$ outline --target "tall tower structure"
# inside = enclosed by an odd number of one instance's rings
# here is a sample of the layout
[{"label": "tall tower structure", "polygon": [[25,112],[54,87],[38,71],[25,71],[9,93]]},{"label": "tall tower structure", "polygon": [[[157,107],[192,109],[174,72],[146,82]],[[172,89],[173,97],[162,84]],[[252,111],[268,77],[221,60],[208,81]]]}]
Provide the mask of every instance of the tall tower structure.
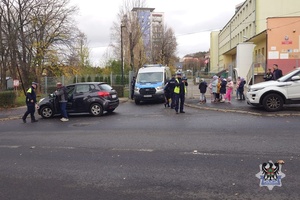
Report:
[{"label": "tall tower structure", "polygon": [[151,40],[152,32],[152,16],[151,14],[155,8],[146,8],[136,7],[131,10],[137,13],[137,18],[138,18],[142,33],[143,33],[142,37],[144,45],[145,53],[148,60],[149,61],[151,61],[151,57],[152,39]]},{"label": "tall tower structure", "polygon": [[164,35],[164,13],[152,13],[151,34],[151,45],[152,61],[154,62],[163,64],[162,61],[163,56],[162,47],[162,42]]}]

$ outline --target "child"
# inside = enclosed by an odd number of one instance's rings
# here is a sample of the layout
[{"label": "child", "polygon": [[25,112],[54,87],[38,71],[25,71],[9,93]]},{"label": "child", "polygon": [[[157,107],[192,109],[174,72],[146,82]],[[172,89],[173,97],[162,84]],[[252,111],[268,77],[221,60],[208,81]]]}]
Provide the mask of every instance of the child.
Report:
[{"label": "child", "polygon": [[218,76],[214,75],[216,76],[213,76],[213,79],[211,84],[212,86],[212,91],[214,99],[213,102],[217,102],[218,100],[217,101],[218,95],[217,94],[218,90],[217,92],[218,88],[217,90],[218,86],[217,88],[218,84]]},{"label": "child", "polygon": [[208,86],[211,99],[211,103],[212,102],[214,101],[214,96],[212,90],[212,80]]},{"label": "child", "polygon": [[231,95],[233,90],[234,84],[231,77],[229,76],[227,79],[226,91],[225,100],[229,101],[227,102],[230,103],[231,103]]},{"label": "child", "polygon": [[200,97],[200,103],[206,103],[206,99],[205,95],[207,88],[207,84],[203,78],[202,77],[200,84],[199,83]]}]

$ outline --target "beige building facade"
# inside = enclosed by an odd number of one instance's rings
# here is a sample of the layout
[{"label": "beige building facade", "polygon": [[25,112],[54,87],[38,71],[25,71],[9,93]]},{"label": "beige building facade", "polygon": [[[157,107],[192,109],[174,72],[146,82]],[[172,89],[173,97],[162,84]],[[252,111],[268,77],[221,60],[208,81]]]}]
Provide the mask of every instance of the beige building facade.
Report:
[{"label": "beige building facade", "polygon": [[[268,18],[291,17],[300,16],[300,0],[247,0],[237,6],[236,13],[217,35],[215,31],[211,33],[211,56],[210,71],[218,71],[226,69],[229,71],[229,75],[244,76],[248,81],[254,74],[263,73],[267,67],[268,55],[267,44],[268,38],[267,25]],[[247,45],[254,49],[247,54],[244,52],[239,52],[237,47],[242,44]],[[251,63],[250,66],[245,66],[250,62],[243,63],[239,63],[240,66],[237,66],[237,60],[243,60],[245,59],[251,59]],[[236,68],[236,71],[232,70]]]}]

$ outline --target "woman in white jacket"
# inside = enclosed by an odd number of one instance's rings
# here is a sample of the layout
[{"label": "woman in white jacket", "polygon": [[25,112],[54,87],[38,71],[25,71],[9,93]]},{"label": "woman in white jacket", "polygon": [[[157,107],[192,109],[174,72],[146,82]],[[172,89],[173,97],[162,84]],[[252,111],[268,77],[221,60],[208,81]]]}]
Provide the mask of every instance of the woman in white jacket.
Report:
[{"label": "woman in white jacket", "polygon": [[211,84],[212,86],[212,91],[214,98],[214,102],[216,102],[217,98],[216,100],[217,96],[216,98],[217,90],[218,80],[218,76],[214,75],[216,76],[213,76],[213,79]]}]

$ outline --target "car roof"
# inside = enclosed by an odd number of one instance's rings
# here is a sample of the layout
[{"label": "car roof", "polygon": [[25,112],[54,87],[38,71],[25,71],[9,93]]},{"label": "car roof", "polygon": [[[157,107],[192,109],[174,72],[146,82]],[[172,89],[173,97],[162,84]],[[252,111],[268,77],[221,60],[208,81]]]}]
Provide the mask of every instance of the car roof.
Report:
[{"label": "car roof", "polygon": [[91,84],[108,84],[105,82],[77,82],[79,83],[75,83],[67,85],[68,86],[74,85],[78,85]]}]

